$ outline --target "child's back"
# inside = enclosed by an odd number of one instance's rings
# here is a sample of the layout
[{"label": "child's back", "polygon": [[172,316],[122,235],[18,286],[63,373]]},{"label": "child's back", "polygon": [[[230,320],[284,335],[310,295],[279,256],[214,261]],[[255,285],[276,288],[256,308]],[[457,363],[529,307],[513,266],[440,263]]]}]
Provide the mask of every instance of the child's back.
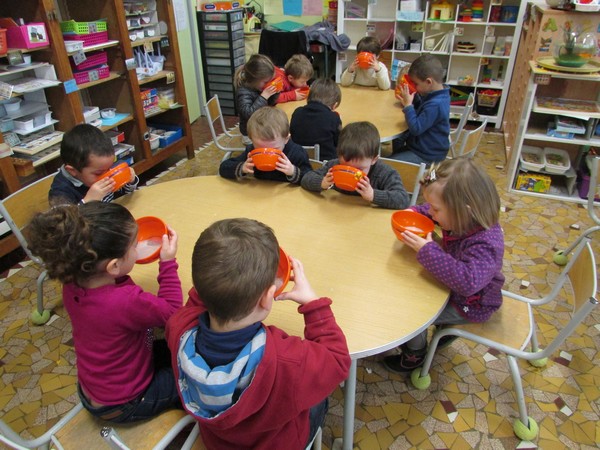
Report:
[{"label": "child's back", "polygon": [[[278,295],[278,300],[290,299],[300,304],[298,311],[305,317],[305,339],[288,335],[279,328],[262,324],[272,307],[279,251],[277,241],[269,227],[249,219],[227,219],[215,223],[202,233],[194,249],[192,267],[194,285],[187,303],[168,323],[166,337],[174,355],[173,362],[185,409],[198,420],[203,441],[208,448],[223,449],[304,449],[323,420],[312,419],[311,411],[319,411],[323,417],[327,397],[348,374],[350,360],[345,339],[333,316],[328,298],[316,298],[304,275],[301,263],[291,257],[295,280],[294,290]],[[238,257],[243,248],[245,257]],[[239,273],[233,281],[232,273]]]},{"label": "child's back", "polygon": [[339,87],[333,80],[325,79],[318,79],[311,86],[307,105],[295,110],[290,121],[290,130],[292,139],[298,144],[308,146],[319,144],[320,150],[320,160],[325,161],[336,158],[336,151],[339,135],[342,125],[339,114],[334,111],[341,102],[341,91]]}]

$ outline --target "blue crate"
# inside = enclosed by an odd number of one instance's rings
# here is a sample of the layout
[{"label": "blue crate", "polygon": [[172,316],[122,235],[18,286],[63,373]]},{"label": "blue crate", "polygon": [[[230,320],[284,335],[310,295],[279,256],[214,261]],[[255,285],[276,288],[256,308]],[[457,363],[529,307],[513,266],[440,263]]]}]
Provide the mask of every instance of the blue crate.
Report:
[{"label": "blue crate", "polygon": [[149,123],[148,125],[153,128],[158,129],[174,132],[174,133],[166,137],[161,136],[159,139],[159,148],[163,148],[168,146],[175,142],[183,137],[183,132],[182,128],[174,125],[163,124],[153,123]]}]

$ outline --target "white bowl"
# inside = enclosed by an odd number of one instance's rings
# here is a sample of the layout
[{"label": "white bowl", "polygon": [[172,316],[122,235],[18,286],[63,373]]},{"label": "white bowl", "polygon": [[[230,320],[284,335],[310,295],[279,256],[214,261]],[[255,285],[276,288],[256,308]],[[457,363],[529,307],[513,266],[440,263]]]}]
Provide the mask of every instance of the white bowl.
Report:
[{"label": "white bowl", "polygon": [[19,110],[21,105],[22,99],[20,98],[11,98],[11,99],[7,101],[3,104],[7,113],[15,112]]},{"label": "white bowl", "polygon": [[116,112],[116,108],[107,108],[100,110],[100,114],[103,119],[111,119],[115,117]]}]

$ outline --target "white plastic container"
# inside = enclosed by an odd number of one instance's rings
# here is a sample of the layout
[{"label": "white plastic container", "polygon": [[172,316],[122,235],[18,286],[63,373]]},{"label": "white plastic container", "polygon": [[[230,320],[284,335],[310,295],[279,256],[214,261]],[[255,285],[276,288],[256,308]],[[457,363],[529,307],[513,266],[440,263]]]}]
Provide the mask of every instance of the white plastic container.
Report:
[{"label": "white plastic container", "polygon": [[545,171],[552,174],[564,174],[569,170],[571,165],[570,161],[570,157],[567,151],[562,149],[549,147],[544,147]]},{"label": "white plastic container", "polygon": [[8,113],[17,112],[20,108],[22,99],[20,98],[15,97],[8,100],[4,103],[3,104],[7,114]]},{"label": "white plastic container", "polygon": [[159,143],[160,136],[155,134],[151,134],[149,139],[150,145],[151,150],[155,150],[159,148],[160,141]]},{"label": "white plastic container", "polygon": [[84,45],[84,41],[80,41],[75,40],[71,41],[65,41],[65,47],[67,52],[73,52],[81,50],[83,50]]},{"label": "white plastic container", "polygon": [[540,147],[525,145],[522,148],[520,156],[521,166],[524,170],[540,171],[545,168],[546,163],[544,155],[544,149]]},{"label": "white plastic container", "polygon": [[33,130],[34,126],[34,119],[32,118],[30,119],[24,119],[14,120],[14,126],[15,130],[20,131],[29,131]]},{"label": "white plastic container", "polygon": [[52,119],[51,116],[52,112],[46,112],[46,113],[34,116],[33,118],[33,122],[34,128],[40,127],[44,125],[48,125],[50,124]]},{"label": "white plastic container", "polygon": [[95,106],[84,106],[83,108],[83,112],[85,123],[89,124],[95,120],[100,119],[100,116],[99,107]]}]

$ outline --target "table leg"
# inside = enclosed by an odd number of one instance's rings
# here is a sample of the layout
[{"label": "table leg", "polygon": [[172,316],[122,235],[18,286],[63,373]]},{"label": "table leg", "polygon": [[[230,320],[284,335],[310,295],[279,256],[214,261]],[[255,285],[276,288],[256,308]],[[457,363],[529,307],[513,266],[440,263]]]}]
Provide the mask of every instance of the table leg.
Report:
[{"label": "table leg", "polygon": [[353,446],[353,437],[354,423],[355,407],[356,387],[357,365],[357,359],[352,359],[348,378],[346,381],[344,389],[344,409],[343,432],[343,450],[352,450]]}]

